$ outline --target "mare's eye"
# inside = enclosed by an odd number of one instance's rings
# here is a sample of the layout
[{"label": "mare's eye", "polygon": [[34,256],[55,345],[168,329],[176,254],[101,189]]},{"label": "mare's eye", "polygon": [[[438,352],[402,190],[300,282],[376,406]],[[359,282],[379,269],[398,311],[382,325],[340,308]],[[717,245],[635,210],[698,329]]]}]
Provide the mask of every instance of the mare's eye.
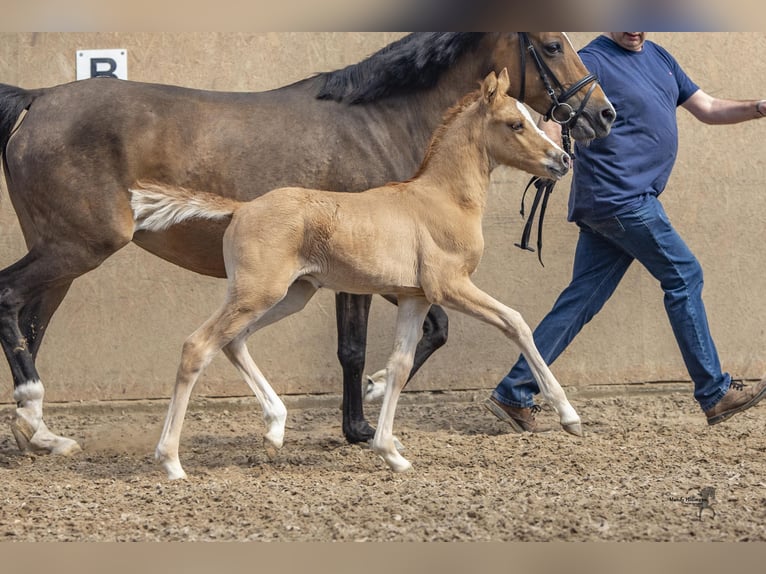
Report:
[{"label": "mare's eye", "polygon": [[523,122],[516,121],[518,122],[510,122],[507,124],[510,129],[516,132],[521,132],[523,129]]},{"label": "mare's eye", "polygon": [[545,45],[544,48],[546,52],[550,55],[555,55],[563,52],[562,44],[559,42],[552,42]]}]

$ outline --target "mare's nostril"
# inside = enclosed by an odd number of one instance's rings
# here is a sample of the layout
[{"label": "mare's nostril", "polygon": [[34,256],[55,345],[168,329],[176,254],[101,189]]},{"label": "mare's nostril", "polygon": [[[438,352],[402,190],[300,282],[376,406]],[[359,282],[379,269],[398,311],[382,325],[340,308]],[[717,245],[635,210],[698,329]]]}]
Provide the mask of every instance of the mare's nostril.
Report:
[{"label": "mare's nostril", "polygon": [[570,168],[571,164],[571,159],[569,155],[565,153],[563,153],[561,158],[561,162],[564,167],[568,169]]}]

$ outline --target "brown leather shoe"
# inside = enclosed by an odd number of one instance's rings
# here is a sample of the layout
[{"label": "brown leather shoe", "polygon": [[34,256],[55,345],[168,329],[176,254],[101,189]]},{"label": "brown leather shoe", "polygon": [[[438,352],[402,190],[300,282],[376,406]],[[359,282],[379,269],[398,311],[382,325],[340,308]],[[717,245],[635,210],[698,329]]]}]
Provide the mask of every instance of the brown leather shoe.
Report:
[{"label": "brown leather shoe", "polygon": [[732,381],[729,389],[721,400],[713,407],[705,412],[707,419],[708,425],[713,425],[724,421],[734,415],[751,407],[756,405],[766,394],[766,378],[754,385],[748,386],[741,382],[737,381]]},{"label": "brown leather shoe", "polygon": [[529,432],[534,433],[549,432],[554,429],[538,424],[534,415],[541,411],[541,407],[537,405],[525,408],[514,407],[502,404],[493,397],[491,397],[485,401],[484,406],[500,420],[509,424],[513,430],[517,433]]}]

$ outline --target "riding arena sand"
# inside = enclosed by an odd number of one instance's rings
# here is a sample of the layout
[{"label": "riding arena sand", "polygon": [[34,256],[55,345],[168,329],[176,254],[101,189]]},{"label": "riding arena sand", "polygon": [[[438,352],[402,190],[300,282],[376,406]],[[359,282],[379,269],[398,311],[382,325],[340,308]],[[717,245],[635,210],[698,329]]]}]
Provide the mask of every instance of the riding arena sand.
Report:
[{"label": "riding arena sand", "polygon": [[[408,472],[396,475],[367,446],[347,444],[341,433],[338,395],[284,397],[289,410],[285,445],[272,461],[262,446],[263,421],[255,398],[192,398],[179,450],[189,480],[168,481],[152,457],[167,407],[166,401],[47,404],[47,422],[52,429],[78,440],[84,451],[72,457],[20,454],[9,431],[0,438],[0,478],[4,487],[0,509],[0,540],[7,541],[587,541],[766,541],[766,485],[763,432],[766,409],[761,405],[710,428],[692,398],[688,383],[566,389],[583,420],[587,436],[578,439],[560,430],[542,434],[515,434],[482,406],[489,391],[433,392],[405,391],[400,402],[394,429],[414,467]],[[540,420],[556,425],[556,414],[544,408]],[[2,420],[10,422],[13,406],[0,408]],[[367,405],[367,416],[375,422],[379,406]]]}]

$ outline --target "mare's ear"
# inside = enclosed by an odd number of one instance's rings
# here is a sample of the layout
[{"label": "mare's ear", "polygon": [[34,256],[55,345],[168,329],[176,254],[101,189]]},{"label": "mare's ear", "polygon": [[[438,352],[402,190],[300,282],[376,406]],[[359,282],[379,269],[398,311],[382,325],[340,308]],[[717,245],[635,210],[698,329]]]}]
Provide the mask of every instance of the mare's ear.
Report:
[{"label": "mare's ear", "polygon": [[502,94],[507,94],[510,86],[510,82],[509,75],[507,68],[503,68],[498,77],[497,84],[497,91]]},{"label": "mare's ear", "polygon": [[497,78],[494,71],[491,71],[485,78],[482,84],[482,97],[484,102],[489,103],[493,101],[498,89],[498,83]]}]

